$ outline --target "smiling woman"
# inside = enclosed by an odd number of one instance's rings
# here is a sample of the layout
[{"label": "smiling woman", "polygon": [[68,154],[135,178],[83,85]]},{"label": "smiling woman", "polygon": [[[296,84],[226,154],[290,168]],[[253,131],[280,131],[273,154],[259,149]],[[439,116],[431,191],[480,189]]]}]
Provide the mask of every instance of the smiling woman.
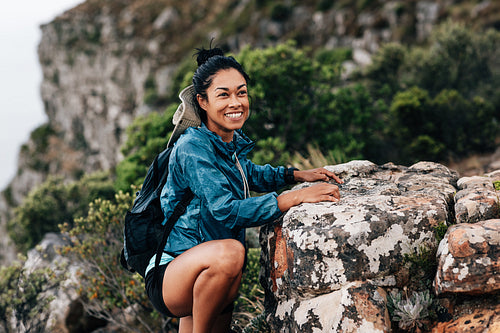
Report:
[{"label": "smiling woman", "polygon": [[[322,168],[302,171],[290,168],[255,165],[246,157],[255,144],[240,130],[249,116],[248,76],[240,64],[232,57],[225,57],[220,49],[200,50],[197,56],[198,67],[193,77],[193,87],[183,90],[191,95],[183,95],[196,110],[202,121],[200,126],[187,128],[175,143],[170,156],[167,180],[161,194],[160,201],[165,217],[171,216],[175,208],[186,192],[191,191],[194,195],[185,212],[173,227],[157,267],[155,263],[156,255],[152,257],[146,270],[146,290],[151,301],[157,310],[166,315],[181,317],[179,332],[230,332],[233,303],[237,295],[246,259],[245,240],[245,229],[271,223],[281,216],[284,211],[303,202],[336,201],[340,199],[338,186],[328,183],[323,183],[278,195],[275,191],[297,181],[342,181],[334,174]],[[261,192],[271,192],[257,197],[250,197],[250,191]],[[162,278],[155,279],[155,273]]]},{"label": "smiling woman", "polygon": [[198,93],[197,98],[200,107],[206,112],[207,118],[206,124],[208,129],[220,136],[224,142],[232,142],[234,130],[240,129],[248,117],[249,109],[249,102],[246,82],[244,77],[235,69],[228,69],[226,70],[221,70],[213,80],[211,87],[207,91],[207,97],[205,98]]}]

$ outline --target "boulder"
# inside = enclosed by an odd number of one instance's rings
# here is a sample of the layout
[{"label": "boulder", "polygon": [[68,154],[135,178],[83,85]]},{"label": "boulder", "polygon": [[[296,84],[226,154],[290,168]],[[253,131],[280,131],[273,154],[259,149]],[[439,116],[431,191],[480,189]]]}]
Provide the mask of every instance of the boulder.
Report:
[{"label": "boulder", "polygon": [[440,245],[437,253],[438,261],[438,268],[434,284],[436,294],[453,293],[486,294],[500,291],[500,219],[492,219],[474,224],[458,224],[450,227]]},{"label": "boulder", "polygon": [[[361,329],[361,323],[374,321],[358,312],[356,320],[343,317],[352,302],[350,298],[340,297],[334,311],[312,310],[312,304],[321,303],[327,298],[335,299],[354,283],[364,282],[372,286],[402,286],[406,282],[398,279],[404,269],[403,258],[405,254],[415,253],[422,247],[437,249],[434,227],[447,222],[452,205],[458,174],[439,164],[430,162],[420,162],[410,167],[397,166],[393,164],[378,166],[368,161],[352,161],[344,164],[325,167],[341,177],[345,183],[340,186],[341,202],[324,202],[313,204],[302,204],[289,210],[277,224],[263,227],[261,231],[262,260],[267,263],[262,268],[262,281],[266,294],[266,309],[271,326],[278,332],[294,332],[305,329],[312,332],[331,332],[341,328],[341,324],[352,320],[352,324],[345,327],[356,327],[365,332],[377,331],[372,329]],[[353,298],[380,299],[381,292],[371,290],[370,297],[358,295]],[[388,331],[391,327],[381,323],[376,330]],[[307,183],[296,187],[311,186]]]},{"label": "boulder", "polygon": [[489,177],[473,176],[471,177],[464,177],[459,180],[457,184],[460,191],[458,191],[455,197],[455,215],[457,223],[472,223],[488,219],[494,218],[500,214],[500,205],[498,196],[494,188],[492,178]]}]

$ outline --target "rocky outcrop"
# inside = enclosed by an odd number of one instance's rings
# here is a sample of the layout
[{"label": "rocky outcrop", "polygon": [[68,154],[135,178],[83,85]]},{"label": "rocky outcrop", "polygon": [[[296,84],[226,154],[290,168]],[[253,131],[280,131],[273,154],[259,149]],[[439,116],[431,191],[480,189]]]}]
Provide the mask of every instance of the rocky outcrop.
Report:
[{"label": "rocky outcrop", "polygon": [[[347,4],[339,6],[325,1],[306,3],[296,6],[272,2],[219,0],[215,1],[169,1],[163,0],[141,1],[88,0],[42,26],[42,37],[38,51],[43,74],[41,94],[48,121],[21,149],[17,174],[0,197],[0,243],[4,249],[0,262],[8,262],[15,257],[13,248],[6,237],[5,226],[13,207],[19,205],[30,190],[44,181],[49,174],[62,175],[69,179],[76,179],[84,173],[111,169],[122,159],[120,148],[125,138],[125,129],[136,116],[155,110],[162,110],[179,90],[174,81],[178,67],[183,65],[183,59],[190,59],[195,47],[208,44],[213,37],[222,48],[237,53],[243,46],[266,47],[294,38],[301,47],[324,48],[348,47],[353,49],[353,61],[345,64],[345,74],[371,63],[371,53],[377,50],[382,43],[396,41],[423,41],[428,37],[433,26],[453,15],[453,2],[415,1],[368,2],[361,7]],[[475,6],[468,21],[480,20],[482,13],[497,10],[489,1]]]},{"label": "rocky outcrop", "polygon": [[[468,179],[459,179],[458,174],[439,164],[428,162],[422,162],[406,167],[389,164],[379,166],[367,161],[354,161],[344,164],[326,167],[345,180],[340,189],[342,200],[336,203],[303,204],[289,210],[277,224],[263,228],[261,232],[262,258],[264,263],[261,274],[266,294],[266,306],[269,321],[276,332],[390,332],[392,323],[387,319],[388,291],[411,289],[408,257],[417,257],[423,253],[438,253],[439,266],[435,281],[436,296],[445,293],[461,294],[465,292],[483,297],[497,293],[500,289],[498,280],[499,220],[489,220],[476,223],[452,225],[438,247],[435,230],[455,222],[455,207],[459,207],[461,200],[457,188],[463,188]],[[488,201],[487,212],[500,204],[497,200]],[[448,306],[450,316],[455,310]],[[480,217],[484,209],[477,209]]]}]

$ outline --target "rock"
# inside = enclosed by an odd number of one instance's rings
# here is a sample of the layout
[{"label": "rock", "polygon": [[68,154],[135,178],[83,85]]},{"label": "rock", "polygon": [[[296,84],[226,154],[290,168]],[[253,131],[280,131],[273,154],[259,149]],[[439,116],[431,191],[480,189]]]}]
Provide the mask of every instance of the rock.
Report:
[{"label": "rock", "polygon": [[495,333],[500,332],[500,305],[498,305],[492,309],[478,309],[469,314],[464,315],[457,319],[444,323],[440,323],[435,327],[433,328],[432,333],[460,333],[464,332],[471,333]]},{"label": "rock", "polygon": [[500,204],[498,196],[493,186],[493,183],[490,177],[472,176],[474,177],[462,177],[457,183],[460,190],[455,197],[455,216],[457,223],[473,223],[479,221],[497,217],[500,213]]},{"label": "rock", "polygon": [[[61,256],[56,250],[61,247],[68,244],[68,240],[56,233],[48,233],[36,248],[30,250],[26,261],[24,264],[24,271],[28,276],[33,270],[49,267],[58,275],[62,274],[66,274],[65,278],[57,288],[47,289],[39,297],[47,298],[51,300],[46,311],[40,314],[40,317],[47,317],[46,321],[45,332],[89,332],[93,329],[107,325],[105,321],[93,317],[85,313],[75,288],[78,284],[78,273],[79,267],[73,264],[68,262],[68,258]],[[15,325],[22,326],[22,322]]]},{"label": "rock", "polygon": [[[276,315],[282,325],[274,326],[275,332],[314,332],[318,331],[327,332],[368,332],[373,333],[390,331],[390,322],[389,315],[386,309],[386,295],[385,291],[369,282],[352,282],[333,292],[297,302],[282,302],[276,310]],[[294,322],[290,322],[290,315],[293,315]]]},{"label": "rock", "polygon": [[[429,162],[420,162],[408,168],[390,164],[378,166],[368,161],[353,161],[345,164],[325,167],[341,177],[345,181],[340,187],[342,199],[339,203],[324,202],[313,204],[303,204],[293,208],[284,215],[280,223],[261,228],[262,260],[269,264],[263,265],[262,280],[266,294],[266,307],[270,320],[279,331],[296,331],[304,327],[316,327],[318,332],[331,332],[322,325],[316,326],[318,320],[312,315],[306,319],[296,311],[318,297],[343,290],[352,283],[367,281],[379,286],[397,286],[406,283],[397,279],[404,268],[403,259],[405,254],[415,253],[419,247],[437,248],[433,227],[446,222],[458,175],[440,164]],[[296,188],[311,185],[303,183]],[[282,315],[287,312],[286,321]],[[337,315],[343,311],[339,309]]]},{"label": "rock", "polygon": [[438,268],[434,285],[437,294],[452,293],[460,293],[479,294],[492,293],[500,291],[500,277],[499,273],[500,263],[500,219],[494,219],[471,224],[460,224],[451,226],[439,246],[437,254],[438,260]]}]

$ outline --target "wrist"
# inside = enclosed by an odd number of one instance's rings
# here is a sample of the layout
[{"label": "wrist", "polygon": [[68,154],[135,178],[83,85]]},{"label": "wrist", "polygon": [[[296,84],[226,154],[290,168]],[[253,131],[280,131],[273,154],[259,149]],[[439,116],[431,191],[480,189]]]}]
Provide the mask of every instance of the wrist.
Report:
[{"label": "wrist", "polygon": [[284,179],[286,184],[296,184],[297,182],[295,178],[294,172],[299,170],[299,169],[291,167],[289,168],[285,168],[284,175]]}]

